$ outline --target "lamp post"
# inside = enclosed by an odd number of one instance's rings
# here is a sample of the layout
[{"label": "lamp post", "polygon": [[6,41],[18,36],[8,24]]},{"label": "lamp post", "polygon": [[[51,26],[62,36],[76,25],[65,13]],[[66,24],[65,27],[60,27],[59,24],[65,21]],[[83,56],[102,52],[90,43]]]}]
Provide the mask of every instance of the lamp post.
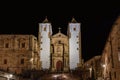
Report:
[{"label": "lamp post", "polygon": [[90,79],[92,76],[92,67],[90,67],[89,69]]},{"label": "lamp post", "polygon": [[105,74],[106,64],[104,64],[102,65],[103,69],[103,78],[105,78]]},{"label": "lamp post", "polygon": [[8,74],[7,76],[8,80],[9,80],[14,76],[12,74]]},{"label": "lamp post", "polygon": [[106,66],[105,64],[102,65],[104,69]]}]

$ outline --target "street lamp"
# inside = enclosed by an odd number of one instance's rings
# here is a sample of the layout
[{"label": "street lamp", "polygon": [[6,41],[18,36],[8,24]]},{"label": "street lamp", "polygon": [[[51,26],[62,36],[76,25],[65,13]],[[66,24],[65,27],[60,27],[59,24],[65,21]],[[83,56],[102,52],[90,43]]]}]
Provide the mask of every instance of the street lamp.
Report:
[{"label": "street lamp", "polygon": [[89,68],[90,74],[90,79],[92,76],[92,67]]},{"label": "street lamp", "polygon": [[64,74],[62,74],[63,79],[67,79],[68,77]]},{"label": "street lamp", "polygon": [[32,59],[31,57],[30,62],[33,62],[33,58]]},{"label": "street lamp", "polygon": [[8,80],[11,80],[9,79],[13,77],[13,75],[12,74],[8,74],[7,76]]},{"label": "street lamp", "polygon": [[53,78],[56,80],[58,76],[59,75],[53,75]]},{"label": "street lamp", "polygon": [[106,64],[104,64],[102,65],[103,69],[103,79],[105,76]]},{"label": "street lamp", "polygon": [[107,65],[103,64],[102,67],[105,68],[106,66]]}]

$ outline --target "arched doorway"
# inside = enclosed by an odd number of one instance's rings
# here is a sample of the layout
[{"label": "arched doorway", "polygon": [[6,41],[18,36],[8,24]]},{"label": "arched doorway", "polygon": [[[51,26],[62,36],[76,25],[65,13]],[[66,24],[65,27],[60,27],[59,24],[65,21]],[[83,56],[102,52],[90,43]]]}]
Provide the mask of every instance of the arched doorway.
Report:
[{"label": "arched doorway", "polygon": [[58,62],[57,60],[56,67],[57,72],[59,72],[63,70],[62,61],[59,60]]}]

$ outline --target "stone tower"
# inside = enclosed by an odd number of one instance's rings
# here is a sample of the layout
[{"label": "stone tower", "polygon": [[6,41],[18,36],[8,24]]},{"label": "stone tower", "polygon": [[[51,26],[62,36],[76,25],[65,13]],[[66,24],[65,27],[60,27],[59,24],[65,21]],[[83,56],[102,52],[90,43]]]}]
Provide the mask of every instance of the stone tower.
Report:
[{"label": "stone tower", "polygon": [[75,18],[72,18],[71,22],[69,23],[68,24],[68,29],[69,43],[69,65],[71,70],[81,66],[82,62],[81,51],[81,29],[80,28],[81,24],[76,21]]},{"label": "stone tower", "polygon": [[52,26],[50,22],[49,24],[47,17],[46,17],[44,21],[41,23],[39,23],[39,31],[38,35],[40,47],[40,53],[41,65],[42,69],[50,69],[50,38],[52,34]]},{"label": "stone tower", "polygon": [[38,37],[40,49],[40,55],[41,65],[42,69],[47,69],[53,71],[53,72],[56,71],[60,72],[61,71],[68,71],[76,68],[81,66],[82,64],[81,46],[81,36],[80,23],[79,23],[73,18],[69,24],[68,25],[68,35],[64,35],[59,29],[59,32],[53,35],[52,34],[52,27],[51,23],[48,22],[47,18],[41,23],[39,23],[39,30]]}]

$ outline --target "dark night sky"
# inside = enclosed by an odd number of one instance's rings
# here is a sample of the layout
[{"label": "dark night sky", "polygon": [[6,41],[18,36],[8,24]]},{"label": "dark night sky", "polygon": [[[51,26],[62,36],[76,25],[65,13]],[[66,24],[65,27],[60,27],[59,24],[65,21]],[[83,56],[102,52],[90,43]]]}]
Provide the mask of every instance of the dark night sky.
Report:
[{"label": "dark night sky", "polygon": [[[69,14],[70,11],[64,14],[64,12],[58,13],[62,15],[60,16],[58,16],[57,13],[52,12],[54,13],[54,15],[54,16],[49,16],[52,11],[48,11],[44,12],[44,17],[43,14],[42,16],[43,12],[42,10],[38,8],[34,8],[33,6],[29,8],[23,7],[22,8],[17,6],[17,10],[14,5],[14,7],[10,7],[4,8],[5,9],[1,11],[0,21],[1,19],[0,30],[0,34],[32,34],[36,36],[37,38],[38,32],[38,23],[41,23],[45,18],[47,16],[49,21],[51,22],[53,30],[53,34],[57,33],[58,31],[58,27],[59,27],[63,28],[61,30],[62,33],[66,34],[67,30],[66,32],[68,26],[68,22],[70,22],[73,16],[77,21],[81,23],[82,44],[82,55],[85,60],[85,61],[91,58],[96,55],[100,55],[101,54],[105,44],[105,42],[107,38],[113,23],[117,17],[119,14],[120,16],[120,8],[111,8],[113,7],[106,8],[100,9],[102,8],[96,9],[98,10],[94,9],[93,8],[90,12],[90,9],[86,8],[81,10],[82,9],[78,10],[80,9],[75,10],[76,13],[80,13],[78,14]],[[56,17],[55,14],[57,15]],[[58,11],[54,11],[56,12]],[[47,14],[45,13],[47,12]]]}]

